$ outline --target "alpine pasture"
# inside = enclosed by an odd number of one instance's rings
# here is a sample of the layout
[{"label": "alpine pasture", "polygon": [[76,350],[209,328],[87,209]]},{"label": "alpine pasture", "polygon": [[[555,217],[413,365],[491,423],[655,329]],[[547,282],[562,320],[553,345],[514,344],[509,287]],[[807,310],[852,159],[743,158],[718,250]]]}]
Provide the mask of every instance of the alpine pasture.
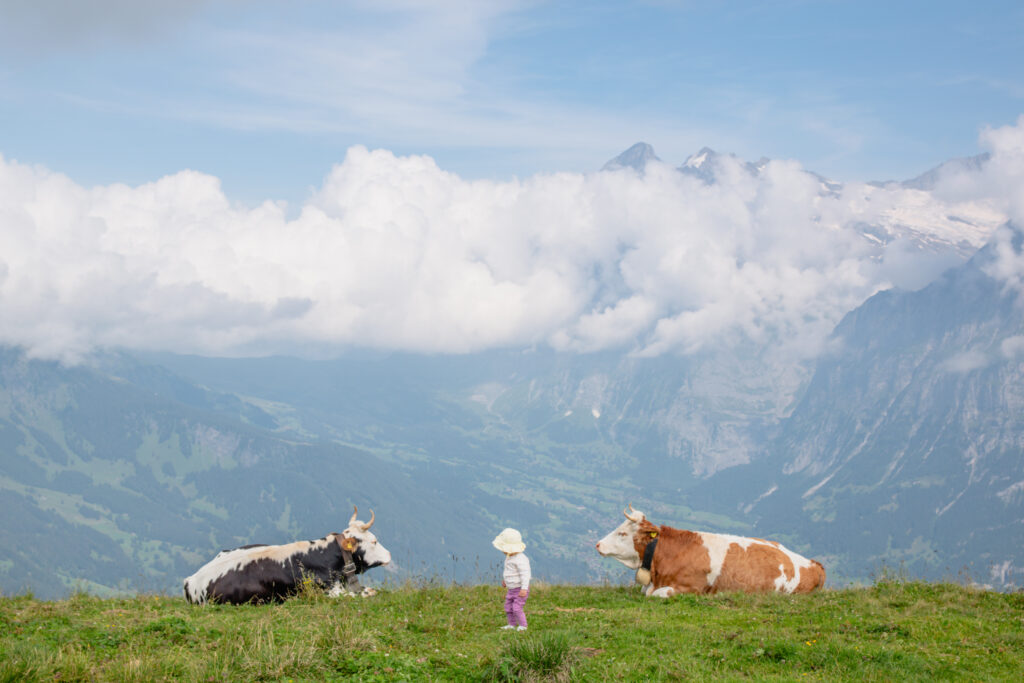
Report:
[{"label": "alpine pasture", "polygon": [[531,627],[524,633],[502,631],[501,588],[495,585],[456,585],[426,582],[384,587],[375,598],[330,598],[311,587],[283,604],[196,607],[177,596],[153,595],[106,599],[79,593],[59,601],[41,601],[28,594],[0,597],[0,681],[110,681],[549,680],[693,680],[750,678],[757,680],[1024,680],[1024,594],[989,591],[949,582],[932,583],[886,578],[866,587],[825,590],[808,595],[719,593],[715,595],[685,595],[666,600],[642,598],[638,587],[535,585],[526,608]]}]

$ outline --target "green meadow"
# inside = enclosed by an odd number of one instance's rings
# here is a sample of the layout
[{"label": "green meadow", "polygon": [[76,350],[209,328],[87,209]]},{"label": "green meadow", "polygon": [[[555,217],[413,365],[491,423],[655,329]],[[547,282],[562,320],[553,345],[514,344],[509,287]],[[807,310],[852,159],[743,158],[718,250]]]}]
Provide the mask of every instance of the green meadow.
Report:
[{"label": "green meadow", "polygon": [[331,599],[310,590],[281,605],[195,607],[178,597],[151,595],[114,599],[77,594],[60,601],[39,601],[28,595],[0,598],[0,681],[208,681],[453,680],[457,681],[694,680],[1024,680],[1024,594],[999,593],[948,583],[881,581],[870,587],[829,590],[806,596],[726,594],[676,597],[667,601],[641,598],[638,588],[536,585],[527,604],[528,632],[503,632],[502,590],[496,586],[404,585],[382,590],[376,597]]}]

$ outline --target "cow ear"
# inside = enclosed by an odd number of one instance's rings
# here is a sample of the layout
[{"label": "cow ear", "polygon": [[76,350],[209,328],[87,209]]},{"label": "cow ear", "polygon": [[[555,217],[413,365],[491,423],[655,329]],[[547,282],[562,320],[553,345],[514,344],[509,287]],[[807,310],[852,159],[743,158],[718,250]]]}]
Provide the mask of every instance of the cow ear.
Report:
[{"label": "cow ear", "polygon": [[657,537],[659,532],[653,531],[649,533],[649,534],[652,539]]},{"label": "cow ear", "polygon": [[354,538],[342,536],[338,536],[338,542],[342,549],[346,551],[350,552],[354,551],[358,544],[358,541]]}]

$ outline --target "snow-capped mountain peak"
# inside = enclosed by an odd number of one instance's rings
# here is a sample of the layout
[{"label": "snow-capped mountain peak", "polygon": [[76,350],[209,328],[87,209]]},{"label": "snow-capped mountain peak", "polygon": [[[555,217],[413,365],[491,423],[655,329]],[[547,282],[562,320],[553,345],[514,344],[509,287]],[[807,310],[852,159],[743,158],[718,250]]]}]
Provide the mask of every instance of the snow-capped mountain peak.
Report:
[{"label": "snow-capped mountain peak", "polygon": [[696,153],[692,155],[684,162],[683,167],[687,168],[698,169],[702,168],[717,156],[717,153],[713,150],[707,147],[704,147]]},{"label": "snow-capped mountain peak", "polygon": [[[838,182],[807,169],[802,171],[816,181],[820,188],[816,205],[818,220],[825,229],[853,230],[862,236],[879,261],[886,260],[886,267],[894,273],[893,285],[912,289],[922,285],[939,271],[964,260],[984,243],[996,228],[1006,220],[1006,216],[995,207],[976,201],[949,201],[934,196],[932,191],[940,175],[948,172],[977,170],[987,162],[988,156],[983,154],[975,157],[951,160],[911,180],[900,182]],[[765,157],[749,162],[733,154],[722,154],[705,145],[675,168],[679,173],[698,179],[706,186],[732,181],[722,174],[726,163],[737,163],[751,178],[762,178],[772,160]],[[603,170],[631,168],[643,174],[648,161],[658,159],[651,145],[640,141],[604,165]],[[897,275],[909,268],[905,260],[916,256],[923,256],[935,262],[934,268],[922,270],[921,281],[911,281]],[[894,243],[898,247],[887,254],[885,249]]]},{"label": "snow-capped mountain peak", "polygon": [[660,161],[654,151],[653,147],[647,143],[643,142],[638,142],[614,158],[610,160],[602,167],[601,171],[610,171],[625,168],[631,168],[642,173],[649,161]]}]

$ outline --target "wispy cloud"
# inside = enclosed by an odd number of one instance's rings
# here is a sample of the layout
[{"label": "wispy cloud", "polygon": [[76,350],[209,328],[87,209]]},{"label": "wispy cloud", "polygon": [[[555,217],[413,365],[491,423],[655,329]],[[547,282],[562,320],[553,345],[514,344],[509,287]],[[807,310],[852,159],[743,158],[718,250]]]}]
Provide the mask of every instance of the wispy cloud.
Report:
[{"label": "wispy cloud", "polygon": [[[501,150],[505,156],[528,152],[535,168],[586,167],[641,138],[654,142],[665,159],[681,159],[705,144],[756,157],[763,153],[807,155],[804,148],[766,150],[766,141],[798,135],[834,151],[823,162],[858,154],[872,119],[830,93],[830,84],[811,73],[759,73],[681,54],[672,59],[688,66],[664,82],[664,56],[624,47],[621,62],[566,51],[543,63],[514,58],[515,50],[528,50],[535,32],[551,31],[552,17],[536,15],[543,3],[514,0],[491,3],[453,2],[307,3],[283,6],[259,1],[240,13],[234,0],[192,0],[182,3],[131,3],[124,0],[100,0],[90,3],[44,0],[38,7],[0,14],[0,21],[39,49],[63,54],[77,50],[85,66],[75,67],[48,89],[95,112],[242,131],[326,136],[336,140],[415,150],[472,149]],[[579,80],[591,90],[623,91],[614,107],[571,85]],[[655,99],[627,96],[637,73],[646,75]],[[27,96],[37,88],[37,80],[16,79],[11,85]],[[506,176],[508,165],[494,158],[492,176]],[[581,28],[562,17],[559,32],[578,32]],[[545,86],[550,71],[561,74],[553,87]],[[780,85],[796,79],[801,87]]]}]

